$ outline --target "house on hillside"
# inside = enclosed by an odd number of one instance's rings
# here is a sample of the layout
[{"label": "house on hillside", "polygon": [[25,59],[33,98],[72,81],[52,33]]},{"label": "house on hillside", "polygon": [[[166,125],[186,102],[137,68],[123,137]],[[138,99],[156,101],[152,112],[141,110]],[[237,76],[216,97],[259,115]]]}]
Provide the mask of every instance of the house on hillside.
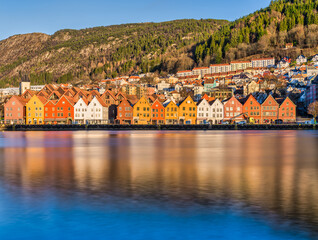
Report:
[{"label": "house on hillside", "polygon": [[298,56],[296,60],[296,64],[299,65],[306,63],[307,63],[307,58],[303,55],[299,55],[301,56]]},{"label": "house on hillside", "polygon": [[289,62],[285,60],[282,60],[278,62],[277,67],[278,68],[282,69],[287,68],[288,68],[290,64],[289,63]]}]

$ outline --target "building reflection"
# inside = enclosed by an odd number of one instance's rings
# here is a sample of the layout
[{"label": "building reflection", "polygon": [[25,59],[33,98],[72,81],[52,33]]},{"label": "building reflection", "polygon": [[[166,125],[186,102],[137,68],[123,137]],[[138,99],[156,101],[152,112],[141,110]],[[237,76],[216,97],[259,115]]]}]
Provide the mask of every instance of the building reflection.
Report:
[{"label": "building reflection", "polygon": [[[284,132],[244,132],[178,132],[119,132],[113,133],[109,132],[39,133],[23,133],[19,138],[23,139],[24,146],[4,147],[0,149],[0,183],[16,185],[25,191],[36,192],[51,190],[56,192],[83,193],[102,199],[109,196],[167,201],[175,203],[196,203],[216,205],[228,204],[230,202],[240,203],[248,207],[255,207],[261,211],[274,213],[280,216],[304,221],[318,226],[318,165],[316,157],[318,156],[318,139],[314,134],[292,131]],[[10,138],[4,135],[4,139]]]}]

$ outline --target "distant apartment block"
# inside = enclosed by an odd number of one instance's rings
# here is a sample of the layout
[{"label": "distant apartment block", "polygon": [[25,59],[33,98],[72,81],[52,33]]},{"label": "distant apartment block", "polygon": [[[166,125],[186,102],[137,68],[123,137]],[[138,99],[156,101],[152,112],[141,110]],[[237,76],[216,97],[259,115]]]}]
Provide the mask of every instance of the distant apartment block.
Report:
[{"label": "distant apartment block", "polygon": [[202,77],[207,74],[211,72],[208,71],[211,70],[207,67],[196,67],[198,68],[194,68],[192,71],[192,74],[195,75],[199,75],[199,77]]},{"label": "distant apartment block", "polygon": [[221,73],[230,72],[231,70],[231,65],[229,64],[214,64],[210,65],[210,73]]},{"label": "distant apartment block", "polygon": [[231,71],[245,70],[246,69],[252,67],[252,62],[248,61],[233,61],[230,63],[231,69]]},{"label": "distant apartment block", "polygon": [[251,60],[252,68],[260,68],[274,66],[275,64],[275,58],[262,58],[258,59],[253,59]]},{"label": "distant apartment block", "polygon": [[186,70],[184,71],[178,71],[177,74],[178,77],[184,77],[193,75],[191,70]]}]

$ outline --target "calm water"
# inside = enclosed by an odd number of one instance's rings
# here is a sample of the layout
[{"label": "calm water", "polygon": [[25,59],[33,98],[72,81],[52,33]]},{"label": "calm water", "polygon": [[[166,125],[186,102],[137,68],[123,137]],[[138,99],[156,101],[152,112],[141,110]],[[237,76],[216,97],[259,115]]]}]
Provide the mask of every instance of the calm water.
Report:
[{"label": "calm water", "polygon": [[0,239],[133,239],[177,239],[318,239],[318,131],[258,131],[178,132],[100,132],[0,132]]}]

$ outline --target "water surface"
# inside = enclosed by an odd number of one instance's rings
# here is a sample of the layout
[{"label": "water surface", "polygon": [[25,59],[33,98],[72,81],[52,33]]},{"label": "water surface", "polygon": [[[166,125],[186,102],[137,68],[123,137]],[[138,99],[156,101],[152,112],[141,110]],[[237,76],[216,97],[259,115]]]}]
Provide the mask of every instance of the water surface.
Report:
[{"label": "water surface", "polygon": [[140,131],[123,132],[84,131],[80,132],[0,132],[0,239],[177,239],[318,239],[318,131],[232,131],[162,132]]}]

